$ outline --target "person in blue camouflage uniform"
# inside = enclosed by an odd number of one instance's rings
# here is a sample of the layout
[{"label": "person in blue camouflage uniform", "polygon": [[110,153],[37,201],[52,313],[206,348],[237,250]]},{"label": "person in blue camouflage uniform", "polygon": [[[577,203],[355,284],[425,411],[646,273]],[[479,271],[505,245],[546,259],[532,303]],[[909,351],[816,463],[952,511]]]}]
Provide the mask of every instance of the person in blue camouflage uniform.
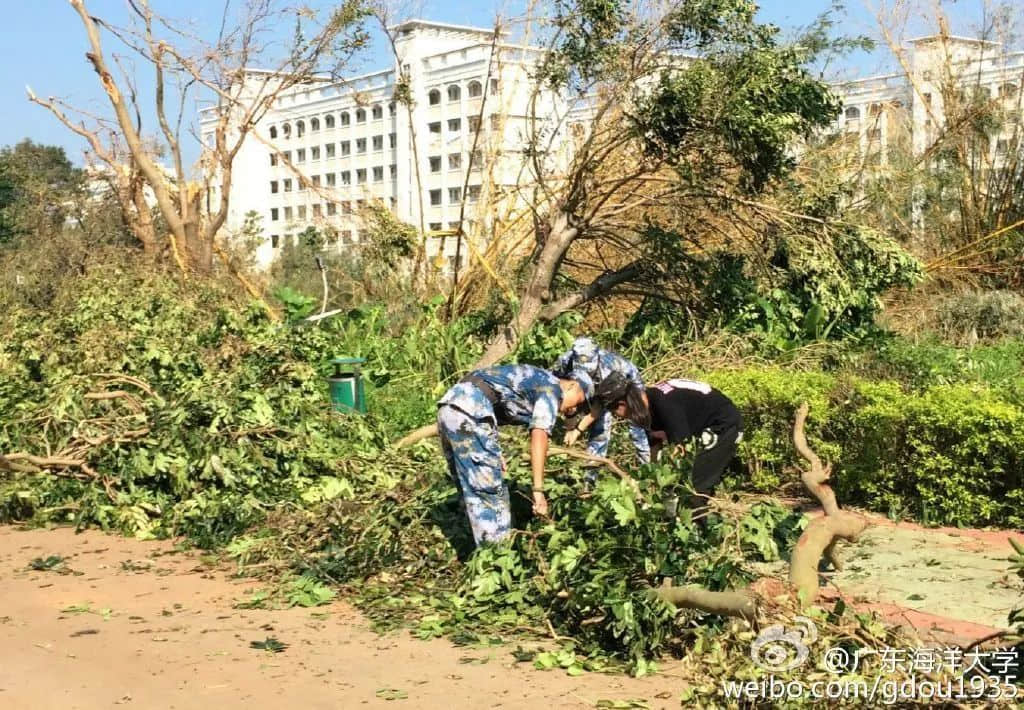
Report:
[{"label": "person in blue camouflage uniform", "polygon": [[[556,375],[563,376],[574,370],[582,370],[589,374],[596,387],[613,372],[619,373],[630,383],[637,385],[643,391],[644,385],[639,370],[633,363],[616,353],[600,348],[591,338],[581,337],[575,340],[571,348],[559,358],[552,370]],[[605,410],[591,426],[587,451],[594,456],[606,456],[608,448],[613,417],[612,412]],[[650,448],[646,430],[642,427],[630,422],[629,432],[639,463],[648,463],[650,459]],[[573,445],[592,420],[585,416],[573,431],[566,432],[565,445]],[[595,468],[585,476],[591,485],[597,476]]]},{"label": "person in blue camouflage uniform", "polygon": [[511,527],[509,491],[504,474],[504,463],[499,444],[497,427],[501,424],[517,424],[531,429],[531,460],[533,472],[533,497],[534,513],[547,515],[547,501],[543,492],[543,479],[549,438],[559,413],[568,413],[589,402],[593,395],[593,384],[587,373],[579,372],[560,378],[545,370],[527,365],[506,365],[486,368],[471,373],[449,390],[438,402],[438,432],[450,473],[462,496],[476,544],[499,541],[509,535]]}]

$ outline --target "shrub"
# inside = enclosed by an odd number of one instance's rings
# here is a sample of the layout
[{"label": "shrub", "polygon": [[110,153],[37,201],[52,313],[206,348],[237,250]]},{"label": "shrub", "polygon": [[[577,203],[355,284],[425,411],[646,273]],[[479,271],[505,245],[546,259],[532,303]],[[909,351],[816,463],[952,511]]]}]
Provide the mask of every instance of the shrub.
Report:
[{"label": "shrub", "polygon": [[994,290],[948,296],[939,304],[935,317],[937,329],[945,339],[958,344],[972,344],[980,340],[991,340],[1000,338],[1024,336],[1024,297],[1014,292]]}]

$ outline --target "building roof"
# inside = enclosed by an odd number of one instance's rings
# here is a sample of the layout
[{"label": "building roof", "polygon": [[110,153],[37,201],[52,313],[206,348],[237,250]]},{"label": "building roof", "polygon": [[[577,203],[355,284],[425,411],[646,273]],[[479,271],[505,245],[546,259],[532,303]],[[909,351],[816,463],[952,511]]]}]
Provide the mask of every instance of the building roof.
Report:
[{"label": "building roof", "polygon": [[[412,19],[390,27],[388,29],[397,32],[422,28],[431,28],[448,30],[485,35],[489,37],[494,34],[494,28],[486,28],[437,22],[421,19]],[[499,36],[508,36],[508,32],[502,31]]]},{"label": "building roof", "polygon": [[999,45],[999,42],[970,37],[954,35],[947,35],[935,34],[907,40],[911,44],[921,44],[943,40],[943,39],[961,43],[985,45]]}]

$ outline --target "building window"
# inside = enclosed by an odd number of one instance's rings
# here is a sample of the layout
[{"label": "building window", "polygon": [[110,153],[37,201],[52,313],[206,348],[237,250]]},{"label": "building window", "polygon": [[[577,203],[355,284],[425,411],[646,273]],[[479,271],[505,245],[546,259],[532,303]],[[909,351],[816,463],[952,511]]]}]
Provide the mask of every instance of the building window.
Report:
[{"label": "building window", "polygon": [[1007,139],[1001,138],[996,140],[996,155],[1005,155],[1008,151],[1009,143]]},{"label": "building window", "polygon": [[460,100],[461,96],[461,89],[457,84],[453,84],[448,86],[447,90],[448,102],[456,102]]},{"label": "building window", "polygon": [[300,163],[305,162],[306,154],[306,150],[301,148],[296,150],[296,163]]},{"label": "building window", "polygon": [[435,232],[441,231],[442,227],[443,226],[441,222],[433,222],[428,224],[428,229]]},{"label": "building window", "polygon": [[306,178],[301,177],[296,179],[297,185],[297,191],[302,192],[306,189],[308,183]]},{"label": "building window", "polygon": [[499,87],[498,78],[490,78],[490,94],[494,94],[498,93]]},{"label": "building window", "polygon": [[397,165],[392,163],[389,167],[389,175],[391,179],[397,179]]},{"label": "building window", "polygon": [[290,164],[291,160],[291,151],[285,151],[283,154],[285,162]]},{"label": "building window", "polygon": [[931,93],[925,93],[922,95],[923,99],[926,106],[931,107],[932,97]]},{"label": "building window", "polygon": [[278,155],[275,153],[271,153],[269,157],[270,157],[270,165],[273,166],[277,166],[278,162]]},{"label": "building window", "polygon": [[356,170],[356,180],[357,184],[365,184],[367,180],[367,173],[366,169],[362,168]]},{"label": "building window", "polygon": [[448,155],[448,166],[449,170],[458,170],[461,166],[461,153],[452,153]]},{"label": "building window", "polygon": [[312,185],[315,187],[319,187],[320,185],[320,175],[315,175],[311,177],[312,181]]},{"label": "building window", "polygon": [[397,199],[393,196],[392,195],[389,199],[390,208],[393,210],[397,210]]},{"label": "building window", "polygon": [[340,112],[340,122],[341,126],[350,126],[350,114],[346,111]]},{"label": "building window", "polygon": [[430,172],[436,173],[441,171],[442,160],[440,156],[430,156],[429,159]]},{"label": "building window", "polygon": [[271,126],[269,130],[269,135],[271,139],[276,139],[278,136],[277,128],[273,126]]},{"label": "building window", "polygon": [[874,128],[869,130],[867,134],[869,141],[881,141],[881,128]]},{"label": "building window", "polygon": [[334,143],[329,143],[324,146],[325,151],[325,155],[327,159],[335,158],[336,147]]},{"label": "building window", "polygon": [[352,206],[350,201],[343,201],[342,204],[342,213],[349,216],[352,212]]},{"label": "building window", "polygon": [[305,205],[300,205],[297,209],[297,215],[299,220],[305,219],[307,210]]},{"label": "building window", "polygon": [[291,135],[291,128],[290,124],[286,123],[281,126],[282,137],[285,139],[289,139]]},{"label": "building window", "polygon": [[351,152],[351,142],[346,140],[340,143],[341,151],[341,156],[349,156]]},{"label": "building window", "polygon": [[310,121],[310,129],[311,133],[314,132],[318,132],[320,129],[320,124],[319,119],[314,117]]},{"label": "building window", "polygon": [[326,214],[329,216],[335,216],[337,211],[337,207],[336,203],[332,202],[328,202],[326,206]]},{"label": "building window", "polygon": [[320,146],[315,146],[310,149],[311,155],[311,160],[316,161],[320,160]]},{"label": "building window", "polygon": [[438,206],[442,204],[442,193],[441,189],[434,189],[429,191],[430,202],[431,206]]},{"label": "building window", "polygon": [[325,175],[326,187],[334,187],[336,184],[336,175],[333,173],[327,173]]},{"label": "building window", "polygon": [[304,121],[300,120],[296,122],[296,134],[299,139],[305,135],[305,125]]},{"label": "building window", "polygon": [[397,142],[397,137],[396,133],[389,133],[389,149],[395,149]]},{"label": "building window", "polygon": [[378,104],[372,107],[372,116],[373,120],[381,120],[383,117],[383,110],[382,106]]},{"label": "building window", "polygon": [[357,241],[364,242],[368,240],[368,230],[357,230]]},{"label": "building window", "polygon": [[343,185],[351,185],[351,172],[347,170],[340,172],[341,180]]},{"label": "building window", "polygon": [[469,202],[474,203],[478,201],[481,193],[481,185],[469,185],[467,191],[467,198]]},{"label": "building window", "polygon": [[270,210],[271,214],[271,221],[278,221],[279,217],[279,209],[277,208],[273,208]]},{"label": "building window", "polygon": [[273,195],[274,194],[278,193],[278,181],[274,180],[270,182],[270,191]]},{"label": "building window", "polygon": [[391,101],[388,105],[389,112],[389,116],[394,117],[396,114],[396,103]]},{"label": "building window", "polygon": [[292,179],[287,178],[283,180],[283,192],[292,192]]},{"label": "building window", "polygon": [[482,96],[482,86],[479,81],[473,80],[467,86],[469,98],[476,98]]},{"label": "building window", "polygon": [[325,129],[331,129],[335,128],[335,117],[331,114],[327,114],[324,119]]},{"label": "building window", "polygon": [[999,88],[999,97],[1003,99],[1012,98],[1016,96],[1018,90],[1016,85],[1011,82],[1003,83]]},{"label": "building window", "polygon": [[482,150],[476,149],[471,152],[470,157],[470,169],[478,169],[482,167],[483,163],[483,157]]},{"label": "building window", "polygon": [[374,182],[382,182],[384,178],[384,171],[383,166],[376,166],[372,168],[373,172],[373,178]]},{"label": "building window", "polygon": [[288,221],[292,220],[293,216],[293,208],[289,206],[284,208],[284,220]]},{"label": "building window", "polygon": [[321,203],[316,203],[312,205],[312,217],[317,218],[321,216]]},{"label": "building window", "polygon": [[360,108],[356,110],[356,114],[355,119],[357,124],[360,123],[364,123],[366,120],[366,113],[365,109]]},{"label": "building window", "polygon": [[881,113],[881,105],[877,103],[872,103],[869,107],[869,112],[868,110],[869,117],[878,117]]},{"label": "building window", "polygon": [[372,138],[372,146],[374,151],[379,151],[383,150],[383,135],[377,135]]},{"label": "building window", "polygon": [[460,202],[462,195],[462,191],[461,187],[452,187],[448,189],[449,204],[456,204]]},{"label": "building window", "polygon": [[480,129],[480,125],[481,121],[479,116],[469,116],[468,119],[468,128],[471,133],[477,133]]},{"label": "building window", "polygon": [[433,122],[428,124],[428,130],[430,134],[441,135],[441,122]]},{"label": "building window", "polygon": [[453,118],[448,120],[448,132],[458,132],[461,128],[461,118]]},{"label": "building window", "polygon": [[440,104],[441,100],[441,95],[440,90],[434,89],[428,93],[428,104],[432,106]]},{"label": "building window", "polygon": [[490,126],[492,130],[496,130],[500,128],[500,123],[501,119],[500,115],[496,114],[490,114]]},{"label": "building window", "polygon": [[366,153],[366,148],[367,144],[365,138],[360,138],[356,140],[356,154],[362,154]]},{"label": "building window", "polygon": [[274,234],[270,236],[271,241],[271,245],[273,249],[279,248],[279,235]]},{"label": "building window", "polygon": [[342,233],[342,244],[348,245],[352,243],[352,230],[344,230]]},{"label": "building window", "polygon": [[460,222],[456,221],[450,221],[448,224],[448,229],[452,231],[458,232],[460,229]]}]

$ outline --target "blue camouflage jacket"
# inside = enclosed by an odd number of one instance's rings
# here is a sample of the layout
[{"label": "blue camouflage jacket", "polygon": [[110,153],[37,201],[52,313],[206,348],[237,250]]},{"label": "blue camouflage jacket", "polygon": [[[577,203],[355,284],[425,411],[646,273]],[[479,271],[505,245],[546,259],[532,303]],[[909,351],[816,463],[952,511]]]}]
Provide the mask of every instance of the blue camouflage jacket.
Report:
[{"label": "blue camouflage jacket", "polygon": [[[547,370],[528,365],[502,365],[478,370],[472,373],[490,385],[503,409],[507,421],[527,426],[531,429],[541,429],[550,434],[554,427],[562,401],[562,391],[557,377]],[[476,419],[496,418],[493,406],[477,387],[467,382],[462,382],[452,387],[437,404],[456,407]]]}]

